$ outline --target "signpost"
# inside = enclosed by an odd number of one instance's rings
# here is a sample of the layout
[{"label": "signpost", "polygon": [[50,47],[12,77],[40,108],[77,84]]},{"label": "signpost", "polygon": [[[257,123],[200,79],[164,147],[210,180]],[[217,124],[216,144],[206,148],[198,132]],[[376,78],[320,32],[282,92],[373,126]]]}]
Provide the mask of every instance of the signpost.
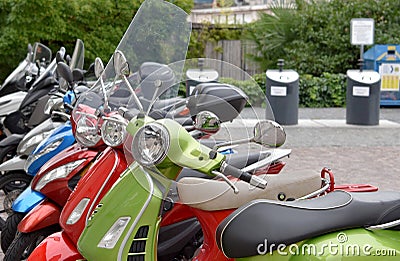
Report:
[{"label": "signpost", "polygon": [[[350,30],[351,34],[351,44],[354,45],[360,45],[360,56],[361,64],[362,62],[364,50],[364,45],[370,45],[374,44],[374,20],[370,18],[353,18],[351,21],[351,26]],[[360,70],[362,70],[362,64],[360,66]]]}]

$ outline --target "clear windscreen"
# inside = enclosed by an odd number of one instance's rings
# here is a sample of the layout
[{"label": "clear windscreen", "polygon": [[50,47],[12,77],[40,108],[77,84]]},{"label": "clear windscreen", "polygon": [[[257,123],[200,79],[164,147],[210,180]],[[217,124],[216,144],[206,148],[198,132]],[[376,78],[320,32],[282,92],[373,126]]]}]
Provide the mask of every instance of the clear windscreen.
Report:
[{"label": "clear windscreen", "polygon": [[[146,85],[142,82],[149,77],[162,66],[166,64],[170,64],[185,59],[191,31],[191,23],[187,20],[188,14],[173,4],[164,1],[156,0],[147,0],[142,4],[118,45],[113,55],[105,67],[103,72],[91,89],[79,98],[72,114],[72,118],[74,122],[78,122],[83,112],[87,114],[89,112],[97,113],[94,117],[98,117],[105,113],[116,111],[121,107],[129,108],[134,113],[139,112],[140,107],[137,102],[132,102],[133,91],[139,99],[140,104],[146,109],[153,98],[156,91],[156,87],[154,83]],[[172,75],[180,75],[183,69],[182,67],[174,67]],[[118,52],[119,59],[116,58]],[[99,132],[101,127],[98,126]]]},{"label": "clear windscreen", "polygon": [[[264,120],[274,120],[273,112],[265,94],[265,87],[258,84],[250,75],[240,68],[232,64],[214,59],[201,58],[181,61],[167,65],[156,71],[143,80],[137,87],[141,89],[143,85],[157,83],[157,88],[146,110],[147,114],[154,119],[167,118],[174,119],[187,129],[193,137],[200,138],[199,142],[209,147],[224,142],[234,142],[240,140],[251,140],[254,136],[254,128],[257,122]],[[229,145],[221,147],[219,151],[230,156],[230,154],[239,154],[252,160],[258,157],[262,159],[273,154],[275,150],[250,142],[237,145]],[[213,131],[204,133],[195,126],[196,116],[205,110],[216,115],[221,122],[220,129],[215,133],[209,134]],[[127,155],[132,155],[135,146],[131,138],[126,140],[124,148]],[[170,80],[166,75],[171,75],[175,68],[183,68],[182,74],[174,74],[174,79]],[[134,107],[134,98],[128,102],[128,108]],[[130,164],[134,159],[130,158]],[[274,143],[273,139],[270,143]]]}]

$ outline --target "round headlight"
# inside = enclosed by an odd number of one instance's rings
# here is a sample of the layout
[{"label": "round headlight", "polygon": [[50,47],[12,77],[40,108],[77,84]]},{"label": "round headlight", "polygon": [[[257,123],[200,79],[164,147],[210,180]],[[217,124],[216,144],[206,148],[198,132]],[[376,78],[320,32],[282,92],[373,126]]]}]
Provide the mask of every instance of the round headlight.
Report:
[{"label": "round headlight", "polygon": [[169,149],[170,141],[170,137],[167,129],[163,126],[159,124],[155,123],[151,123],[140,128],[137,132],[133,139],[132,146],[132,153],[135,160],[141,164],[146,166],[155,165],[163,161],[165,158]]},{"label": "round headlight", "polygon": [[109,146],[115,147],[121,145],[124,141],[126,137],[126,128],[127,122],[122,116],[118,115],[114,115],[111,117],[106,117],[101,128],[101,136],[105,144]]},{"label": "round headlight", "polygon": [[75,137],[78,142],[87,147],[95,146],[100,140],[101,138],[98,127],[98,121],[97,117],[91,115],[83,114],[82,114],[76,124],[76,128]]}]

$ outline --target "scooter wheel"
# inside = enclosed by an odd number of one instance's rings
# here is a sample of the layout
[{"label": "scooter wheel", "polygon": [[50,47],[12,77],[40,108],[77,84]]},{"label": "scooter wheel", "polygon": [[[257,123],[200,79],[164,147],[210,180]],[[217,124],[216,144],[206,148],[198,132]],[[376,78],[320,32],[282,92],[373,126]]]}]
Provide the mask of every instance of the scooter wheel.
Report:
[{"label": "scooter wheel", "polygon": [[2,231],[3,225],[4,227],[4,222],[8,215],[12,213],[12,204],[19,195],[21,193],[29,186],[32,177],[23,172],[11,172],[4,175],[0,176],[0,201],[2,201],[2,205],[0,202],[0,224],[1,224],[0,228]]},{"label": "scooter wheel", "polygon": [[23,218],[24,218],[25,214],[16,212],[12,214],[6,219],[6,220],[2,231],[0,237],[1,235],[1,248],[3,252],[4,253],[5,253],[16,236],[17,230],[18,225]]},{"label": "scooter wheel", "polygon": [[13,241],[7,250],[5,254],[4,261],[8,261],[23,260],[27,259],[36,247],[42,241],[48,236],[62,229],[57,225],[52,226],[48,227],[35,231],[28,233],[19,233]]},{"label": "scooter wheel", "polygon": [[0,190],[6,194],[7,194],[12,191],[17,190],[21,190],[21,193],[27,187],[28,187],[32,179],[32,176],[28,175],[24,172],[23,171],[20,171],[16,172],[8,172],[7,174],[0,176]]}]

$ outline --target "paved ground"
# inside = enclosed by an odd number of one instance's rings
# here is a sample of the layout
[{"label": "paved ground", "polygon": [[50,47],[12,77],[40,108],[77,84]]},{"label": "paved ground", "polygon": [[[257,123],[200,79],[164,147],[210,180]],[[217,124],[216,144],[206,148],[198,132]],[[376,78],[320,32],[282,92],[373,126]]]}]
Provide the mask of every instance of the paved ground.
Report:
[{"label": "paved ground", "polygon": [[[312,109],[311,108],[299,109],[299,125],[284,126],[287,134],[287,141],[283,148],[292,148],[291,157],[286,160],[287,164],[284,170],[292,172],[303,169],[318,170],[325,166],[332,169],[336,178],[336,183],[369,183],[377,186],[382,190],[400,190],[400,172],[398,168],[400,157],[400,108],[380,108],[380,124],[375,126],[349,125],[345,123],[346,115],[346,108]],[[263,110],[258,110],[257,115],[263,115]]]},{"label": "paved ground", "polygon": [[[332,169],[335,175],[337,184],[350,183],[367,183],[377,186],[382,190],[398,190],[400,186],[400,172],[397,168],[400,154],[400,108],[380,109],[380,124],[376,126],[347,125],[345,122],[346,112],[344,108],[308,109],[299,109],[299,124],[295,125],[285,126],[287,140],[283,148],[293,149],[290,158],[286,159],[287,165],[283,170],[294,174],[300,170],[320,171],[322,167],[328,167]],[[230,125],[234,127],[229,135],[239,135],[243,133],[243,128],[235,122]],[[254,117],[254,113],[244,110],[241,116],[246,119]],[[264,117],[264,109],[257,109],[256,113],[260,118]],[[248,120],[244,123],[250,126],[254,124],[255,120]],[[4,255],[0,253],[0,260]]]}]

